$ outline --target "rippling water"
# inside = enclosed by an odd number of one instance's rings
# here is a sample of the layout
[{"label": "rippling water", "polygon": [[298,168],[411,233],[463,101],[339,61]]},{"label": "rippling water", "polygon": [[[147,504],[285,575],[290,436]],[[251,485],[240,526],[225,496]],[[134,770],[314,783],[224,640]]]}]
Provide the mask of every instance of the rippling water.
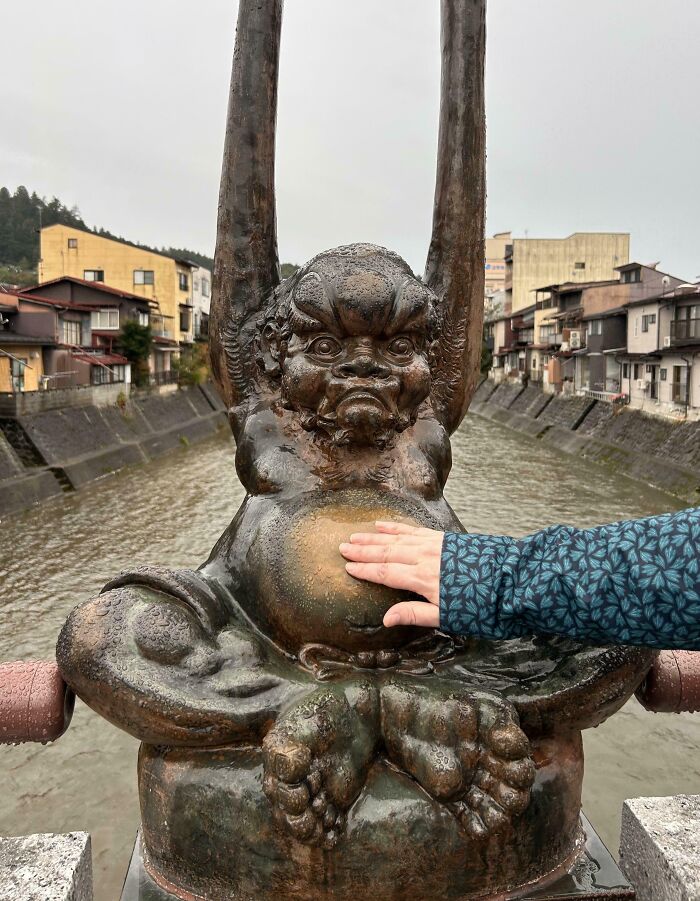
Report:
[{"label": "rippling water", "polygon": [[[188,568],[201,563],[244,497],[234,472],[232,443],[219,438],[93,485],[82,493],[0,521],[0,660],[50,657],[57,634],[71,606],[93,594],[122,567],[148,562]],[[97,901],[117,900],[137,825],[136,760],[137,743],[78,703],[72,725],[65,737],[51,747],[0,748],[0,834],[85,830],[92,834]],[[468,530],[519,535],[557,522],[585,526],[675,509],[678,505],[669,496],[550,449],[485,420],[469,417],[453,441],[454,466],[446,494]],[[700,781],[700,717],[648,715],[633,701],[619,715],[586,735],[587,765],[584,806],[610,847],[616,849],[622,798],[698,791]]]}]

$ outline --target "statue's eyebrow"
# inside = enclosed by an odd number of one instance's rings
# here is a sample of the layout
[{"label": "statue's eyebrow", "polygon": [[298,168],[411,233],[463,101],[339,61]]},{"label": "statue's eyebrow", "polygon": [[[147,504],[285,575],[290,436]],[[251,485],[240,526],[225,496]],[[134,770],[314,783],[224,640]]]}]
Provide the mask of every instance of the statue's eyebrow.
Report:
[{"label": "statue's eyebrow", "polygon": [[398,289],[392,306],[391,313],[386,322],[384,329],[385,334],[389,337],[402,332],[426,333],[430,318],[430,301],[428,295],[422,292],[417,296],[407,296],[407,289],[413,283],[407,279]]}]

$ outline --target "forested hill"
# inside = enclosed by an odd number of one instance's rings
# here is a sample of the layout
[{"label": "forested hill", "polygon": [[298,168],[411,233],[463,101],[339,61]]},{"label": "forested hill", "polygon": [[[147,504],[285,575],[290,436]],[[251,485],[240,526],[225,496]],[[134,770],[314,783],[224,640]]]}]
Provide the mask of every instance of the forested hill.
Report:
[{"label": "forested hill", "polygon": [[39,227],[58,223],[71,226],[141,248],[193,261],[206,268],[213,269],[213,258],[185,248],[157,248],[124,239],[103,228],[89,228],[85,223],[77,207],[69,208],[55,197],[48,201],[34,192],[30,193],[24,186],[19,186],[13,194],[7,187],[0,188],[0,268],[27,271],[36,270],[39,256]]}]

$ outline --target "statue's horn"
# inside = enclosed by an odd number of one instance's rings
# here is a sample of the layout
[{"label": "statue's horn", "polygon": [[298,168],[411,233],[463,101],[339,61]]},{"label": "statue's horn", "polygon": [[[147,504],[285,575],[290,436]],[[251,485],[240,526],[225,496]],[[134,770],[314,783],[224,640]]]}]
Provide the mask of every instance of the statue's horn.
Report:
[{"label": "statue's horn", "polygon": [[484,289],[485,175],[485,120],[484,81],[486,26],[486,0],[442,0],[442,65],[441,98],[436,188],[432,237],[425,272],[425,281],[440,298],[441,326],[435,361],[433,399],[436,413],[450,433],[456,428],[465,413],[477,382],[482,343]]},{"label": "statue's horn", "polygon": [[283,0],[240,0],[230,93],[219,204],[213,292],[210,325],[210,352],[213,376],[230,408],[244,399],[254,366],[252,342],[255,328],[255,315],[265,298],[279,283],[274,174],[278,78]]}]

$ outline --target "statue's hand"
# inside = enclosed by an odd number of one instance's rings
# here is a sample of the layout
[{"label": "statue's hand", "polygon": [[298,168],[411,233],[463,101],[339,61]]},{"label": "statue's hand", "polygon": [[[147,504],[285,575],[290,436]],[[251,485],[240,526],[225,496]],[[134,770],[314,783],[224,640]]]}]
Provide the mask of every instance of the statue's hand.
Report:
[{"label": "statue's hand", "polygon": [[479,841],[508,830],[513,819],[527,808],[535,772],[528,739],[518,725],[517,713],[511,704],[497,695],[483,692],[452,691],[448,693],[438,686],[394,680],[382,687],[381,708],[382,734],[391,759],[409,773],[434,797],[449,807],[472,839]]}]

